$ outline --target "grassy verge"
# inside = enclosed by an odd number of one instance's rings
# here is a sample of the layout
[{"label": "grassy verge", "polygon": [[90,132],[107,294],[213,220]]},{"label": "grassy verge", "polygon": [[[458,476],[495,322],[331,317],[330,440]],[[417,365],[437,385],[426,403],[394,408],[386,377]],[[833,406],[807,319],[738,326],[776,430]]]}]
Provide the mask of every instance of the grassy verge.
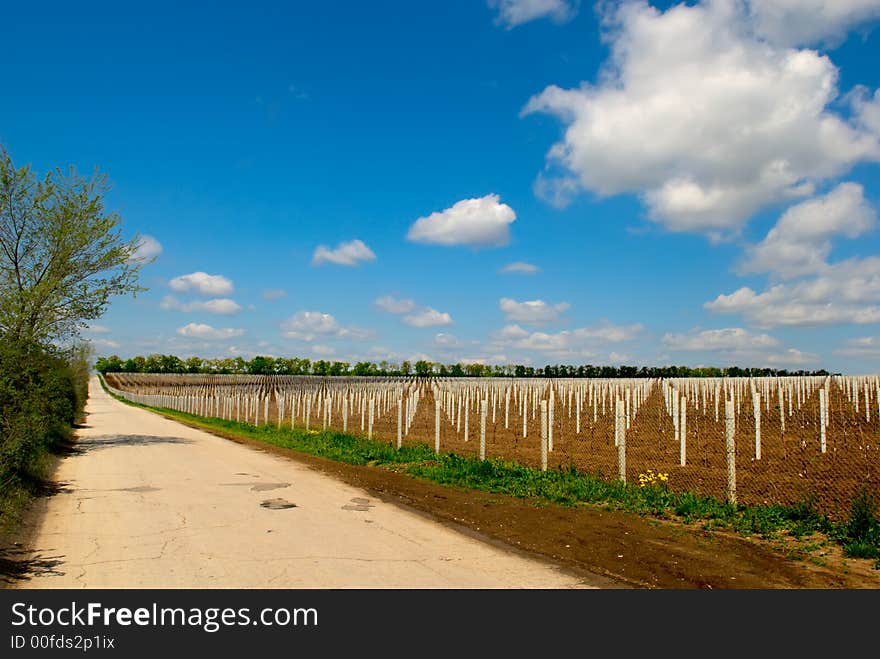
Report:
[{"label": "grassy verge", "polygon": [[398,450],[391,443],[335,432],[250,424],[198,416],[166,408],[152,408],[113,396],[127,404],[161,412],[165,416],[196,426],[347,463],[391,469],[444,485],[465,488],[569,506],[592,505],[689,523],[701,522],[706,529],[724,528],[746,536],[756,535],[770,540],[783,534],[796,539],[809,539],[814,533],[822,533],[842,546],[848,556],[876,559],[875,568],[880,569],[880,520],[876,518],[874,502],[866,495],[858,499],[847,522],[835,523],[817,512],[809,500],[795,506],[756,506],[734,505],[713,497],[672,491],[662,482],[644,485],[626,484],[568,468],[543,471],[500,459],[481,460],[452,453],[435,454],[428,445],[407,445]]}]

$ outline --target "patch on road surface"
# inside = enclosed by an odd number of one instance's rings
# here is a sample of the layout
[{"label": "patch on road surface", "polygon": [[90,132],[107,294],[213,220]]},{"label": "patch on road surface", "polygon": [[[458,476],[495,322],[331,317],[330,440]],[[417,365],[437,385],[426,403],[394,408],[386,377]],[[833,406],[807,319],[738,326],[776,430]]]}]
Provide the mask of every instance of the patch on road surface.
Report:
[{"label": "patch on road surface", "polygon": [[371,504],[369,499],[358,497],[350,499],[351,503],[346,505],[342,506],[342,509],[347,510],[363,511],[367,511],[375,505]]},{"label": "patch on road surface", "polygon": [[241,483],[220,483],[219,486],[250,486],[251,491],[260,492],[289,487],[291,483],[267,483],[243,482]]},{"label": "patch on road surface", "polygon": [[120,488],[111,491],[127,492],[138,493],[146,493],[159,491],[161,489],[152,486],[145,485],[141,486],[138,486],[126,488]]},{"label": "patch on road surface", "polygon": [[282,510],[297,507],[295,503],[290,502],[282,498],[272,499],[264,500],[260,505],[265,508],[272,510]]},{"label": "patch on road surface", "polygon": [[259,492],[288,487],[291,483],[258,483],[251,486],[251,491],[255,491]]}]

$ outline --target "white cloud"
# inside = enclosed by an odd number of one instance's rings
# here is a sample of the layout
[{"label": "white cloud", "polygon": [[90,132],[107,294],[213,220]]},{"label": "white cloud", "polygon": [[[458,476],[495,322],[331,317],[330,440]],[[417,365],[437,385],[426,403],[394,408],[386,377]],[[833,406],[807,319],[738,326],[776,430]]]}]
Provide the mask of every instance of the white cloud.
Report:
[{"label": "white cloud", "polygon": [[671,351],[684,352],[715,352],[729,363],[735,363],[742,366],[759,366],[792,367],[818,362],[818,356],[812,353],[804,352],[794,348],[787,348],[779,351],[780,341],[771,335],[755,333],[743,328],[726,328],[715,330],[703,330],[695,329],[685,333],[667,333],[662,340],[663,346]]},{"label": "white cloud", "polygon": [[855,115],[856,121],[862,130],[876,134],[880,134],[880,89],[876,90],[872,96],[870,90],[866,87],[862,85],[858,85],[847,95],[847,99],[851,104]]},{"label": "white cloud", "polygon": [[824,43],[833,45],[842,41],[851,29],[860,24],[880,17],[880,0],[749,0],[749,12],[756,31],[759,35],[775,43],[788,46],[809,45]]},{"label": "white cloud", "polygon": [[864,199],[862,186],[854,183],[842,183],[826,195],[800,203],[788,209],[761,243],[747,249],[747,258],[739,269],[743,272],[773,272],[784,279],[822,272],[828,268],[826,260],[831,250],[831,237],[838,234],[854,238],[872,229],[876,222],[876,213]]},{"label": "white cloud", "polygon": [[104,338],[96,338],[88,340],[93,346],[105,348],[116,349],[120,347],[120,344],[116,341]]},{"label": "white cloud", "polygon": [[509,321],[535,325],[557,321],[562,313],[571,307],[566,301],[555,304],[549,304],[541,300],[534,300],[519,302],[509,298],[501,298],[499,305],[501,310]]},{"label": "white cloud", "polygon": [[789,348],[781,353],[773,353],[766,355],[765,362],[771,366],[790,367],[794,367],[817,363],[820,357],[814,353],[804,352],[794,348]]},{"label": "white cloud", "polygon": [[272,301],[280,299],[286,297],[287,293],[285,290],[276,288],[271,288],[263,290],[262,295],[263,298],[268,301]]},{"label": "white cloud", "polygon": [[415,302],[411,299],[399,299],[389,295],[386,295],[375,300],[374,305],[382,311],[392,314],[403,314],[408,313],[414,310],[416,306]]},{"label": "white cloud", "polygon": [[454,335],[446,333],[437,333],[434,338],[433,343],[435,347],[446,349],[461,347],[461,341]]},{"label": "white cloud", "polygon": [[880,357],[880,337],[876,336],[869,336],[865,337],[861,337],[848,340],[843,347],[834,351],[838,355],[849,357],[864,357],[875,358]]},{"label": "white cloud", "polygon": [[331,314],[324,313],[317,311],[300,311],[281,323],[282,335],[287,338],[309,342],[320,336],[327,338],[333,337],[338,338],[345,338],[358,341],[372,338],[372,332],[361,328],[341,326]]},{"label": "white cloud", "polygon": [[522,339],[529,336],[529,331],[516,324],[512,324],[506,326],[494,334],[495,338],[502,341],[515,340]]},{"label": "white cloud", "polygon": [[131,261],[146,263],[152,262],[156,258],[162,253],[163,247],[157,239],[149,235],[142,235],[139,239],[135,250],[131,256]]},{"label": "white cloud", "polygon": [[164,298],[160,304],[161,309],[188,312],[201,312],[222,315],[232,315],[238,313],[242,308],[238,303],[233,300],[226,298],[219,298],[203,301],[199,301],[183,302],[174,297],[169,295]]},{"label": "white cloud", "polygon": [[851,259],[827,266],[818,277],[789,284],[777,284],[759,293],[748,287],[743,287],[730,294],[719,295],[716,299],[705,303],[704,307],[712,312],[742,314],[750,323],[758,327],[768,328],[778,326],[812,326],[842,324],[868,324],[880,322],[880,257],[870,257],[863,259]]},{"label": "white cloud", "polygon": [[483,246],[503,246],[509,243],[509,226],[517,217],[511,206],[501,203],[498,194],[490,194],[483,197],[461,200],[449,208],[417,219],[410,228],[406,239],[415,242],[451,246],[460,245]]},{"label": "white cloud", "polygon": [[103,325],[88,323],[82,330],[86,332],[92,334],[106,334],[112,332],[109,328]]},{"label": "white cloud", "polygon": [[445,326],[453,324],[453,320],[450,314],[445,312],[440,312],[432,308],[425,308],[403,317],[403,322],[408,325],[413,327],[422,328],[440,326]]},{"label": "white cloud", "polygon": [[190,323],[177,329],[177,334],[181,336],[209,340],[220,340],[238,337],[244,334],[244,330],[236,328],[215,328],[206,324],[194,323]]},{"label": "white cloud", "polygon": [[665,347],[675,351],[737,351],[772,348],[780,345],[778,340],[766,334],[756,334],[742,328],[726,328],[714,330],[693,330],[687,334],[677,333],[667,333],[662,340]]},{"label": "white cloud", "polygon": [[559,23],[570,20],[577,12],[580,0],[488,0],[488,6],[493,9],[498,9],[496,23],[509,29],[534,20],[547,17]]},{"label": "white cloud", "polygon": [[596,355],[596,349],[605,345],[630,341],[639,337],[644,329],[641,324],[625,325],[614,325],[605,321],[595,326],[550,333],[538,331],[530,332],[517,325],[509,325],[492,335],[493,347],[509,350],[536,351],[560,358],[592,357]]},{"label": "white cloud", "polygon": [[233,290],[233,285],[231,281],[222,275],[210,275],[204,272],[200,271],[176,277],[169,281],[169,285],[172,290],[179,292],[184,292],[193,291],[208,296],[225,296],[231,294]]},{"label": "white cloud", "polygon": [[314,354],[321,356],[331,356],[336,354],[336,349],[333,347],[324,345],[316,344],[311,346],[311,349]]},{"label": "white cloud", "polygon": [[319,265],[323,263],[329,263],[346,266],[355,266],[365,262],[376,261],[376,254],[361,240],[356,239],[351,241],[339,243],[335,249],[331,249],[323,245],[319,245],[315,250],[312,261],[312,265]]},{"label": "white cloud", "polygon": [[877,128],[869,129],[875,99],[868,104],[866,93],[848,100],[858,116],[849,120],[829,109],[837,94],[838,71],[829,58],[815,51],[781,48],[755,36],[743,4],[727,0],[706,0],[693,5],[678,4],[663,12],[643,2],[626,2],[612,6],[603,19],[611,55],[596,84],[584,83],[574,90],[550,86],[527,102],[522,114],[542,112],[557,116],[567,125],[563,138],[548,151],[548,171],[543,186],[558,172],[563,189],[570,193],[572,182],[601,196],[636,192],[648,206],[650,218],[673,231],[704,232],[717,239],[737,232],[753,213],[771,204],[812,194],[816,183],[842,174],[858,162],[880,158]]},{"label": "white cloud", "polygon": [[541,269],[537,266],[526,262],[512,262],[499,269],[499,272],[503,274],[534,274],[536,273]]}]

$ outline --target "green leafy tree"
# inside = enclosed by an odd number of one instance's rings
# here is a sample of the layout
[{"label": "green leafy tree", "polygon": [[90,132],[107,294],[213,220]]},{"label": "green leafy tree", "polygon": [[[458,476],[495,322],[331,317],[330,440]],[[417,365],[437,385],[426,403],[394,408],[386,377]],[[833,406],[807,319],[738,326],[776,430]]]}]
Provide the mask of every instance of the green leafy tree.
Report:
[{"label": "green leafy tree", "polygon": [[0,331],[8,341],[46,343],[53,340],[74,338],[85,322],[102,317],[111,297],[146,290],[137,284],[139,271],[146,261],[138,256],[139,237],[126,242],[121,237],[119,215],[105,211],[104,198],[109,188],[106,177],[97,173],[88,178],[77,175],[73,169],[66,175],[59,168],[39,179],[28,166],[16,168],[5,148],[0,147]]},{"label": "green leafy tree", "polygon": [[95,368],[98,372],[105,373],[118,373],[124,371],[124,363],[116,354],[109,357],[101,357],[96,360],[95,364]]}]

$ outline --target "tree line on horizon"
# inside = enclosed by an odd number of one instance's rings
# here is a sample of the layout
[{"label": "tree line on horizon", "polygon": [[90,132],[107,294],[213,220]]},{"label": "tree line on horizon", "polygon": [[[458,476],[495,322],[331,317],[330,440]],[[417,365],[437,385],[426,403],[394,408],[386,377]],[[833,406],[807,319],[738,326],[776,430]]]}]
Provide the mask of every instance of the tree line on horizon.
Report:
[{"label": "tree line on horizon", "polygon": [[683,377],[770,377],[830,375],[825,369],[811,371],[731,366],[725,367],[692,367],[676,365],[658,366],[567,365],[560,364],[537,367],[517,364],[495,365],[476,363],[460,364],[446,364],[424,360],[395,363],[384,361],[377,363],[364,361],[351,364],[350,362],[264,356],[256,356],[247,361],[244,357],[205,359],[195,356],[183,359],[174,355],[153,354],[146,356],[137,356],[123,360],[118,355],[96,359],[95,368],[100,373],[219,374],[344,376],[379,377],[383,376],[456,377],[576,378],[660,378]]}]

